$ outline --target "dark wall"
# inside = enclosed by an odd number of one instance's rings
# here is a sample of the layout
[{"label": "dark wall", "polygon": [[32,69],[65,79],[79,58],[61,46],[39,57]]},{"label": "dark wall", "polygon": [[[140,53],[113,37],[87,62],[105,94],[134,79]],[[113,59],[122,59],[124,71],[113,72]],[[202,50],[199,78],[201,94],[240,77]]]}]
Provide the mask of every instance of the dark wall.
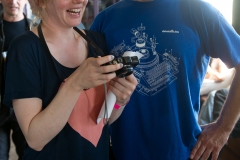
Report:
[{"label": "dark wall", "polygon": [[240,33],[240,0],[233,0],[233,9],[232,24],[233,26],[238,33],[239,35]]}]

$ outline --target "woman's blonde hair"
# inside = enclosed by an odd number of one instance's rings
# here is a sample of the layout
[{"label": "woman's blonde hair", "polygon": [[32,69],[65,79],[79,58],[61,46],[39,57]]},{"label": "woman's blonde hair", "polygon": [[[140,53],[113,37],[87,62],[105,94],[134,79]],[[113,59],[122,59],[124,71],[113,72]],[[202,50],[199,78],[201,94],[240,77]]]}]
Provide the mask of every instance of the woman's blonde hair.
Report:
[{"label": "woman's blonde hair", "polygon": [[29,1],[33,15],[34,15],[34,19],[32,23],[34,25],[35,23],[36,25],[38,21],[42,19],[42,11],[43,9],[50,0],[29,0]]}]

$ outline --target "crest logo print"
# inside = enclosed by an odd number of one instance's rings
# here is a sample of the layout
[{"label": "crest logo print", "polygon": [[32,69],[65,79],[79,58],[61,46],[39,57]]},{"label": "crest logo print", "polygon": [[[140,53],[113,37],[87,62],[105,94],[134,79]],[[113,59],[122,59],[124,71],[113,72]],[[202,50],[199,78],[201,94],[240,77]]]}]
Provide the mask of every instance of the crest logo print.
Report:
[{"label": "crest logo print", "polygon": [[172,54],[172,50],[166,50],[161,54],[156,51],[157,45],[158,45],[157,40],[155,36],[149,37],[146,31],[146,27],[142,23],[139,27],[130,29],[130,33],[134,36],[132,36],[131,41],[132,45],[126,45],[124,40],[121,44],[116,46],[111,50],[111,54],[118,56],[122,56],[124,52],[130,51],[134,52],[138,52],[144,56],[140,60],[140,64],[136,66],[135,71],[134,69],[134,74],[138,81],[138,85],[136,89],[139,93],[146,96],[150,96],[154,95],[158,93],[168,86],[168,85],[177,80],[176,74],[179,72],[178,66],[179,62],[178,58],[174,57]]}]

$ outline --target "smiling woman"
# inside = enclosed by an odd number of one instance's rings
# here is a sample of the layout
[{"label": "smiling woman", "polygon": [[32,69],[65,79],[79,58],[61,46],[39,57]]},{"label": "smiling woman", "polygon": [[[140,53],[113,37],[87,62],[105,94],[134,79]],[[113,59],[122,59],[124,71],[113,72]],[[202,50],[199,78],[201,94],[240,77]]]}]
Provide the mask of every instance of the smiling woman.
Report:
[{"label": "smiling woman", "polygon": [[[132,75],[125,78],[117,78],[115,71],[119,70],[122,66],[121,64],[107,65],[103,65],[112,60],[114,56],[106,55],[106,44],[103,35],[96,32],[85,30],[80,30],[75,27],[80,23],[88,0],[30,0],[33,12],[37,17],[40,22],[38,26],[33,27],[31,31],[26,32],[14,39],[8,52],[6,75],[6,86],[4,102],[8,106],[13,107],[19,124],[27,142],[27,146],[25,149],[23,160],[42,160],[55,159],[60,160],[73,159],[96,160],[108,160],[108,150],[109,143],[108,126],[102,121],[96,125],[97,117],[104,101],[104,84],[109,82],[109,87],[116,96],[116,102],[120,107],[127,103],[137,84],[136,78]],[[96,45],[103,50],[104,54],[100,56],[91,45],[90,46],[80,34],[87,36]],[[110,117],[111,121],[117,117]],[[122,109],[115,112],[121,113]],[[87,92],[84,88],[90,88]]]},{"label": "smiling woman", "polygon": [[[56,20],[60,20],[66,17],[66,13],[68,13],[73,18],[78,18],[76,19],[78,20],[74,19],[75,26],[78,26],[81,22],[82,18],[87,2],[87,0],[73,0],[72,7],[70,8],[65,8],[70,6],[68,6],[68,1],[64,1],[60,4],[54,2],[56,1],[46,0],[39,0],[37,1],[28,1],[30,2],[33,14],[36,15],[36,19],[34,20],[38,20],[43,18],[43,16],[45,16],[44,19],[48,19],[49,18],[54,17],[51,21],[54,19]],[[72,8],[73,6],[77,8]],[[80,4],[77,3],[81,2],[81,4]],[[78,5],[73,5],[75,4],[79,4]],[[46,8],[46,7],[48,7],[47,11]],[[56,8],[54,7],[59,6]],[[48,4],[47,6],[45,5]],[[50,14],[51,16],[48,15]],[[60,11],[61,10],[63,11]]]}]

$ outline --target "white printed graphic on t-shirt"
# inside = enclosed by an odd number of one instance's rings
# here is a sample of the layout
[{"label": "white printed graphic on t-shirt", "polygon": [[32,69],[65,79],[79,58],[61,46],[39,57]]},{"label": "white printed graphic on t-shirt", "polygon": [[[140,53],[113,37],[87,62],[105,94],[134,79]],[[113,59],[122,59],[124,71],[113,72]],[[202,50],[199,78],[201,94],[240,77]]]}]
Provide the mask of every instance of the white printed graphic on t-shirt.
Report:
[{"label": "white printed graphic on t-shirt", "polygon": [[111,54],[118,56],[122,56],[125,52],[130,51],[142,53],[143,57],[141,57],[140,62],[134,70],[134,74],[138,81],[138,85],[136,89],[139,93],[143,95],[150,96],[157,94],[165,88],[174,81],[178,78],[175,76],[179,71],[178,67],[179,63],[176,57],[172,56],[172,50],[165,51],[161,54],[156,51],[157,43],[156,37],[148,37],[148,34],[145,32],[146,28],[142,24],[139,27],[131,29],[131,32],[134,36],[130,39],[133,45],[127,46],[124,41],[120,44],[116,46],[111,50]]}]

